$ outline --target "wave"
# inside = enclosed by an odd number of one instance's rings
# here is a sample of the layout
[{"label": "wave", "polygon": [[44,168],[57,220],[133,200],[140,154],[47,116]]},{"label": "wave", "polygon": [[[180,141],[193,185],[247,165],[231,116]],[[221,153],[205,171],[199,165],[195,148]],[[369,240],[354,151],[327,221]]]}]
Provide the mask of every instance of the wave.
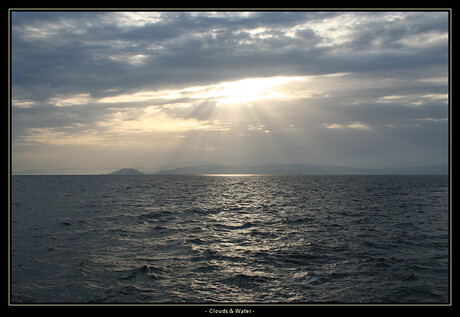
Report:
[{"label": "wave", "polygon": [[[309,302],[445,302],[449,299],[448,178],[427,177],[334,176],[258,177],[232,178],[147,176],[141,178],[83,177],[60,176],[35,178],[26,176],[12,179],[12,280],[11,295],[14,302],[66,302],[70,301],[115,303],[172,302]],[[59,185],[67,180],[68,186]]]}]

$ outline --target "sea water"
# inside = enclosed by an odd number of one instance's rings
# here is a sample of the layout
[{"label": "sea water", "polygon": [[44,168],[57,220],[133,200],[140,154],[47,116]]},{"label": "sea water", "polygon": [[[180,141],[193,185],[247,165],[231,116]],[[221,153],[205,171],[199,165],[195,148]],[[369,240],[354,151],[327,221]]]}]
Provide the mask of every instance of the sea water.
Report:
[{"label": "sea water", "polygon": [[11,176],[11,205],[10,294],[12,303],[447,303],[449,299],[449,195],[447,176],[245,176],[90,175],[86,176]]}]

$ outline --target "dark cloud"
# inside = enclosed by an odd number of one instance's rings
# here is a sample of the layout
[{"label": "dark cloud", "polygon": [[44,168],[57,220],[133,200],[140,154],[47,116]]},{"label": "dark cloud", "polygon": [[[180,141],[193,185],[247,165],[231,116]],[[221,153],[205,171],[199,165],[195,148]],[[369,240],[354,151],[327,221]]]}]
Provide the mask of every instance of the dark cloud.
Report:
[{"label": "dark cloud", "polygon": [[[136,119],[145,130],[143,142],[148,142],[147,134],[153,136],[151,125],[158,121],[160,126],[166,127],[166,122],[179,131],[185,127],[193,127],[200,121],[209,131],[194,130],[187,137],[195,135],[197,141],[184,145],[183,158],[193,145],[215,142],[207,147],[209,158],[226,157],[231,151],[222,149],[219,155],[210,153],[224,141],[235,142],[236,135],[245,135],[246,139],[237,141],[251,149],[251,155],[241,155],[240,161],[267,158],[282,160],[278,148],[289,161],[309,163],[324,160],[326,155],[331,162],[343,156],[342,164],[362,165],[370,156],[379,157],[380,165],[403,164],[424,156],[427,163],[445,160],[447,116],[448,32],[448,12],[311,12],[307,11],[275,12],[50,12],[30,12],[14,11],[12,15],[12,47],[13,137],[17,144],[34,143],[33,133],[51,131],[61,135],[115,135],[107,127]],[[209,85],[249,78],[275,76],[310,76],[313,86],[289,84],[299,97],[274,102],[254,101],[250,109],[234,107],[233,113],[218,106],[218,99],[210,97],[195,97],[184,88],[198,86],[211,90]],[[162,90],[175,92],[178,96],[138,99],[128,102],[116,98],[125,95]],[[271,139],[272,157],[258,145]],[[413,149],[413,154],[404,154],[402,160],[397,157],[405,149]],[[348,73],[340,78],[320,76],[337,73]],[[133,127],[127,124],[119,127],[131,131]],[[103,100],[112,96],[112,102]],[[238,123],[235,112],[241,116]],[[175,133],[185,140],[187,136]]]},{"label": "dark cloud", "polygon": [[[402,44],[393,44],[408,33],[412,35],[421,32],[442,30],[439,20],[435,18],[431,29],[423,23],[424,29],[420,25],[424,17],[414,17],[414,26],[405,22],[382,22],[355,28],[351,40],[336,46],[349,50],[348,54],[334,54],[336,47],[319,46],[322,38],[308,23],[318,23],[320,19],[337,17],[339,13],[322,14],[313,12],[259,12],[253,17],[194,17],[186,12],[163,13],[167,17],[151,24],[128,26],[121,23],[117,13],[71,12],[27,13],[15,12],[13,22],[13,63],[15,83],[33,86],[40,82],[51,90],[55,87],[93,91],[112,88],[134,89],[140,86],[163,86],[178,82],[184,85],[193,82],[232,79],[240,77],[276,75],[281,73],[291,74],[295,71],[312,74],[335,72],[339,69],[343,71],[367,71],[371,69],[406,67],[415,67],[422,63],[445,62],[446,52],[442,55],[436,54],[421,54],[419,49],[401,53],[387,52],[389,48],[399,49]],[[252,37],[248,31],[258,27],[265,28],[270,36],[260,38]],[[128,63],[131,57],[140,54],[145,55],[142,66],[136,67],[135,63]],[[294,31],[298,38],[294,39],[286,34],[286,30],[300,23],[304,26]],[[369,43],[380,39],[382,48],[372,52],[373,46]],[[416,30],[408,32],[408,24]]]}]

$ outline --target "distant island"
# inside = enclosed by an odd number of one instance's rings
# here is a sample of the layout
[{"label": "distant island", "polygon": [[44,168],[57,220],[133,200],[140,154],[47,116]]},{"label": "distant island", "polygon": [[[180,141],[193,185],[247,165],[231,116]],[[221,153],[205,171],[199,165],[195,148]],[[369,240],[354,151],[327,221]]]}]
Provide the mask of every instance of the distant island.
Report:
[{"label": "distant island", "polygon": [[123,168],[108,174],[106,175],[143,175],[145,174],[133,168]]},{"label": "distant island", "polygon": [[199,164],[170,169],[164,169],[159,171],[145,170],[142,172],[134,168],[122,168],[112,172],[100,174],[94,169],[84,169],[80,168],[29,170],[25,170],[13,173],[12,175],[117,175],[188,175],[211,174],[253,174],[292,175],[392,175],[449,175],[449,165],[445,164],[397,168],[359,168],[334,165],[316,164],[277,164],[255,165],[239,164],[241,165],[227,165],[208,163],[199,163]]},{"label": "distant island", "polygon": [[179,175],[214,174],[266,174],[289,175],[318,175],[322,174],[341,175],[432,175],[448,175],[448,164],[413,167],[395,168],[360,168],[319,164],[320,165],[298,164],[280,164],[258,165],[237,165],[233,166],[227,165],[210,164],[208,165],[190,166],[166,170],[163,170],[153,173],[157,175]]}]

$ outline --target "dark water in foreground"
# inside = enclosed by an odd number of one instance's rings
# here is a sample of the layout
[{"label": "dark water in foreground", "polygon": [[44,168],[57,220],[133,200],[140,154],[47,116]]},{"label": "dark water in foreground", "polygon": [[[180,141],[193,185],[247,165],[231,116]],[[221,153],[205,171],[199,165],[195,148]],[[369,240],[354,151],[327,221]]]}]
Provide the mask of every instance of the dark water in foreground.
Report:
[{"label": "dark water in foreground", "polygon": [[448,176],[116,176],[12,176],[11,226],[11,302],[172,303],[194,303],[217,302],[248,303],[338,302],[343,303],[443,303],[449,300]]}]

